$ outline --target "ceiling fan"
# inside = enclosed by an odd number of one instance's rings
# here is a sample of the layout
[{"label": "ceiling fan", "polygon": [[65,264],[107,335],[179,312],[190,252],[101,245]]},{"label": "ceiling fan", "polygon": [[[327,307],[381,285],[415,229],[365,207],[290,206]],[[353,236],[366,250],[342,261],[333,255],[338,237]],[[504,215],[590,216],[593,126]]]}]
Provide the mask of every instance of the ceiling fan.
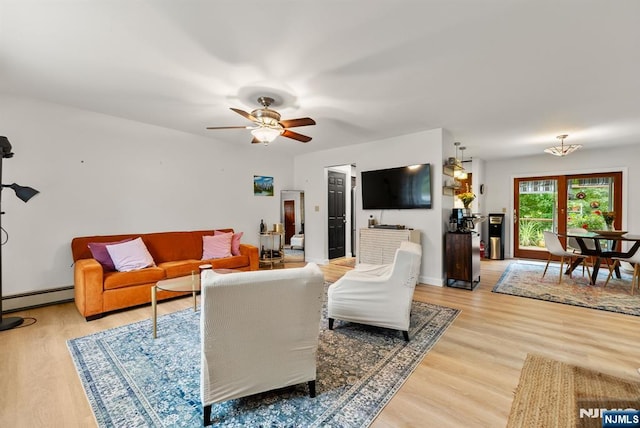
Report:
[{"label": "ceiling fan", "polygon": [[267,145],[280,135],[305,143],[309,142],[313,138],[290,130],[288,128],[313,125],[317,124],[314,120],[308,117],[288,120],[280,120],[281,115],[276,111],[268,107],[275,101],[272,97],[259,97],[258,102],[264,107],[254,110],[250,113],[234,108],[230,109],[256,124],[253,126],[235,126],[213,127],[207,127],[207,129],[250,129],[253,136],[252,143],[262,143]]}]

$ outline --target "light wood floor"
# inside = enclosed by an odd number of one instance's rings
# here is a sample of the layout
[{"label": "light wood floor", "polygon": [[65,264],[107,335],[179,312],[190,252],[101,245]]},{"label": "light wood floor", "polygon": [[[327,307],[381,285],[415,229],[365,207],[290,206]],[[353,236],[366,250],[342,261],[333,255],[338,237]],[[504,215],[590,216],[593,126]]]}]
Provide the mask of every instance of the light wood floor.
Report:
[{"label": "light wood floor", "polygon": [[[418,285],[414,296],[418,300],[460,309],[460,315],[374,422],[373,427],[498,427],[505,426],[522,365],[527,353],[536,353],[640,382],[637,370],[640,365],[640,318],[606,312],[491,293],[493,286],[509,261],[482,261],[481,284],[474,291]],[[16,315],[37,318],[35,325],[0,333],[0,427],[94,427],[95,422],[66,346],[66,340],[150,317],[150,306],[121,312],[87,323],[70,303],[21,312]],[[191,306],[191,299],[185,298],[159,304],[160,315]],[[322,266],[327,280],[334,281],[349,269],[341,266]]]}]

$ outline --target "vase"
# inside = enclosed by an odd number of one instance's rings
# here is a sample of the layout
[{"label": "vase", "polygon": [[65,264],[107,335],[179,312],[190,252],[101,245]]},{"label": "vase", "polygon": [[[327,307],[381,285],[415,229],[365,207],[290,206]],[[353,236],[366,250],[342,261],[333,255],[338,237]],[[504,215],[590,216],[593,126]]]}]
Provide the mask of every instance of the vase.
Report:
[{"label": "vase", "polygon": [[610,231],[615,229],[614,228],[614,227],[612,223],[606,223],[606,229]]},{"label": "vase", "polygon": [[463,216],[466,217],[471,217],[471,210],[468,206],[464,206],[466,207],[463,210]]}]

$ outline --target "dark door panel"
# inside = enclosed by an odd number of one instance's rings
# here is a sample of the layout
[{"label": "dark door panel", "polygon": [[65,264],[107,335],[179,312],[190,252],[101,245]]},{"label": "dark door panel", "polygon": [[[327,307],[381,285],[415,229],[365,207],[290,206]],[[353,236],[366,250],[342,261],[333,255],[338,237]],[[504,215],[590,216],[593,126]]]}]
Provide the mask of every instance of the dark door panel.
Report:
[{"label": "dark door panel", "polygon": [[335,171],[328,171],[328,255],[329,259],[337,258],[345,256],[345,237],[346,211],[345,207],[346,203],[346,174]]}]

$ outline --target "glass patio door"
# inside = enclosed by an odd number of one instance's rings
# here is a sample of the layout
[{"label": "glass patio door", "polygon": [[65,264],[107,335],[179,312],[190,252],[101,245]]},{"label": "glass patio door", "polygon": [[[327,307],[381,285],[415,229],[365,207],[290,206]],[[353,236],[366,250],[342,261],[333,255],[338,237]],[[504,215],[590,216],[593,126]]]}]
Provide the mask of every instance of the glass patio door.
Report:
[{"label": "glass patio door", "polygon": [[593,231],[607,229],[604,213],[612,213],[614,220],[612,227],[619,229],[621,225],[622,190],[621,188],[622,176],[621,172],[590,174],[516,178],[514,184],[514,257],[541,259],[546,259],[548,255],[545,248],[542,231],[549,230],[561,233],[573,228],[581,228]]}]

